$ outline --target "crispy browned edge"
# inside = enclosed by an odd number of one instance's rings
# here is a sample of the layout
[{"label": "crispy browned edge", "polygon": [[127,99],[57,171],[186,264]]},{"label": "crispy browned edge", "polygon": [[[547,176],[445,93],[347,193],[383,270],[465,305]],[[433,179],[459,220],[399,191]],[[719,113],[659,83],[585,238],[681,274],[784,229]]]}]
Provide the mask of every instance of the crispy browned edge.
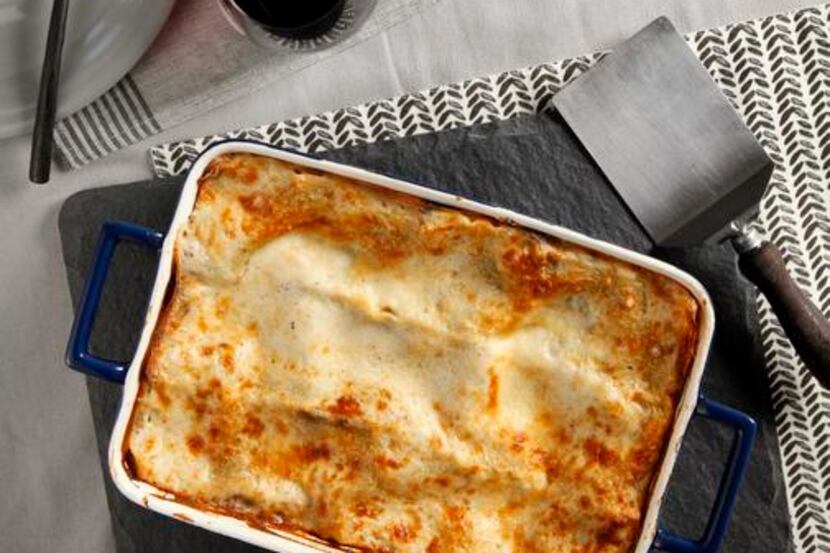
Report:
[{"label": "crispy browned edge", "polygon": [[[161,499],[173,500],[177,503],[208,513],[236,518],[254,529],[273,534],[279,533],[280,537],[291,540],[290,534],[317,544],[345,552],[372,552],[370,548],[340,543],[317,535],[298,526],[285,522],[265,521],[251,513],[218,505],[181,494],[161,487],[154,483],[141,480],[137,475],[134,458],[128,444],[132,430],[136,404],[145,391],[146,369],[150,353],[161,338],[158,332],[169,315],[170,302],[175,292],[178,270],[175,253],[171,260],[171,271],[166,287],[159,316],[141,362],[139,385],[121,445],[123,467],[131,480],[143,482],[152,486],[163,493],[153,495]],[[642,538],[644,520],[658,477],[662,470],[681,406],[680,400],[687,388],[700,336],[700,302],[694,293],[681,282],[671,279],[686,289],[699,306],[694,315],[696,331],[682,336],[682,344],[675,369],[686,375],[686,381],[672,400],[676,407],[671,423],[664,436],[661,454],[656,470],[651,477],[646,495],[641,506],[641,520],[638,541]],[[518,224],[509,219],[500,220],[488,215],[423,199],[429,205],[440,208],[471,213],[478,217],[484,217],[498,224],[513,226],[550,243],[551,239],[566,241],[569,247],[585,251],[596,257],[627,265],[635,271],[655,275],[655,271],[605,253],[538,232]],[[192,524],[193,520],[185,515],[176,513],[172,517]],[[380,187],[374,184],[349,178],[353,182],[372,187]],[[320,175],[326,172],[301,166],[304,170],[309,169]],[[197,182],[198,189],[203,185],[204,175]],[[191,212],[196,208],[198,197],[197,193]],[[278,160],[289,165],[298,165],[291,162]],[[403,195],[408,194],[394,191]]]}]

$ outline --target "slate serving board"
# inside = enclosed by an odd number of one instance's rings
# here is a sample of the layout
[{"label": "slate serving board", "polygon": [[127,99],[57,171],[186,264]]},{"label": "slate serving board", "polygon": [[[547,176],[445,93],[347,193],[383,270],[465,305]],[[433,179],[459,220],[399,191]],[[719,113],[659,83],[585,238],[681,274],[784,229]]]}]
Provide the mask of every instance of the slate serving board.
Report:
[{"label": "slate serving board", "polygon": [[[717,316],[717,331],[701,389],[708,396],[749,413],[759,421],[759,433],[724,546],[724,551],[781,552],[792,551],[785,493],[756,316],[754,290],[737,274],[734,256],[728,246],[654,251],[649,240],[563,122],[555,115],[536,115],[502,122],[326,152],[321,157],[371,169],[537,217],[669,261],[696,276],[711,293]],[[103,222],[122,219],[166,230],[174,210],[182,181],[181,177],[83,191],[67,199],[58,219],[73,305],[77,305]],[[702,533],[732,440],[731,430],[698,418],[687,432],[660,519],[670,529],[695,537]],[[94,329],[92,350],[114,358],[129,359],[135,346],[156,265],[154,254],[130,244],[117,250]],[[105,475],[107,494],[119,553],[168,551],[235,552],[259,549],[156,515],[123,499]],[[88,377],[87,383],[103,470],[107,476],[106,449],[120,400],[121,387]]]}]

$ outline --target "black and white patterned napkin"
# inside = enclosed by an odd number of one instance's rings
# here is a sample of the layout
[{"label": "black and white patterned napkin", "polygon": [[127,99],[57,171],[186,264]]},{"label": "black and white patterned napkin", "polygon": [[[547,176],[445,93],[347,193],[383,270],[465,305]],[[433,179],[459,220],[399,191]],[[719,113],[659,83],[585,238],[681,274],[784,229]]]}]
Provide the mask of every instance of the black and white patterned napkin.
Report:
[{"label": "black and white patterned napkin", "polygon": [[[777,165],[761,208],[760,220],[770,239],[783,248],[789,270],[821,309],[830,317],[830,4],[690,34],[686,40]],[[305,152],[311,152],[483,123],[545,110],[554,93],[602,57],[597,54],[516,70],[327,113],[154,147],[150,153],[156,175],[165,176],[184,173],[193,159],[210,144],[228,138],[252,139]],[[830,392],[822,389],[804,369],[765,300],[760,298],[758,306],[777,425],[795,544],[799,551],[830,551]]]}]

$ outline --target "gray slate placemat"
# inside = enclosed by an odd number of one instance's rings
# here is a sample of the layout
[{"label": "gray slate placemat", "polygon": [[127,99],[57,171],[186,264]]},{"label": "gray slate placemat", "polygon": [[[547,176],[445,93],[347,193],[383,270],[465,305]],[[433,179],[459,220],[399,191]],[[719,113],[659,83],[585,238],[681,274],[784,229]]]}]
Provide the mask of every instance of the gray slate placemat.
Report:
[{"label": "gray slate placemat", "polygon": [[[651,252],[650,242],[570,133],[556,118],[542,115],[327,152],[322,157],[372,169],[535,216],[643,252]],[[761,424],[751,463],[739,496],[723,551],[782,552],[792,550],[786,501],[756,315],[754,291],[737,275],[734,257],[728,246],[651,253],[680,266],[700,279],[712,295],[718,319],[714,344],[702,386],[708,396],[752,414]],[[172,215],[181,181],[177,178],[84,191],[66,200],[59,222],[71,293],[76,307],[94,251],[100,225],[107,220],[123,219],[165,229]],[[731,430],[698,419],[688,430],[660,520],[671,529],[696,536],[702,532],[731,441]],[[95,327],[93,347],[101,353],[126,359],[132,354],[155,265],[152,255],[134,246],[122,247],[116,257]],[[251,551],[257,549],[159,516],[131,504],[119,495],[107,478],[107,490],[119,552],[192,551]],[[120,387],[88,378],[88,386],[102,462],[120,398]]]}]

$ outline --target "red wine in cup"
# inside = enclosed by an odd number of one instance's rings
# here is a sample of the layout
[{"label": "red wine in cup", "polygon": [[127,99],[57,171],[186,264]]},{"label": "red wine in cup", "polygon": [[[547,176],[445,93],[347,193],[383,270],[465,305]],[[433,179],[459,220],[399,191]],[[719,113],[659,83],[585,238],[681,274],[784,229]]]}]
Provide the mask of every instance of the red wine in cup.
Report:
[{"label": "red wine in cup", "polygon": [[310,0],[303,2],[285,2],[281,0],[233,0],[239,9],[275,34],[283,37],[296,39],[311,38],[324,34],[334,26],[342,13],[347,0]]}]

